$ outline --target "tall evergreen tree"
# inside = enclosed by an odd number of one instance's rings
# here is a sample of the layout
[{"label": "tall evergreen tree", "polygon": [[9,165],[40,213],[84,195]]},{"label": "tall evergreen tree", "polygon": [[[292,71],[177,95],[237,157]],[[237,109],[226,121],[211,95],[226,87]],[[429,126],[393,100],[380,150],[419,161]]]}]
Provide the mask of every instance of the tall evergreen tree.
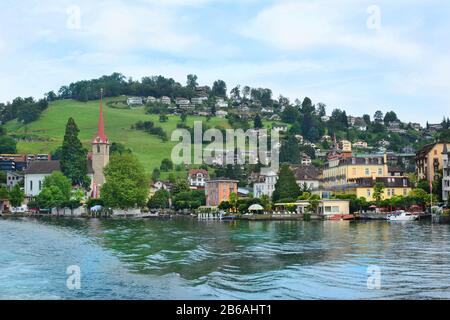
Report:
[{"label": "tall evergreen tree", "polygon": [[254,128],[257,129],[261,129],[263,128],[263,124],[261,118],[259,114],[257,114],[254,119]]},{"label": "tall evergreen tree", "polygon": [[285,199],[296,200],[301,194],[301,190],[296,181],[294,174],[288,165],[283,165],[280,170],[279,178],[275,186],[275,189],[272,198],[274,202]]},{"label": "tall evergreen tree", "polygon": [[87,151],[83,147],[81,142],[78,137],[79,130],[73,118],[70,118],[67,123],[66,130],[62,147],[60,165],[61,163],[61,170],[65,176],[69,178],[74,185],[82,185],[86,187],[87,183]]}]

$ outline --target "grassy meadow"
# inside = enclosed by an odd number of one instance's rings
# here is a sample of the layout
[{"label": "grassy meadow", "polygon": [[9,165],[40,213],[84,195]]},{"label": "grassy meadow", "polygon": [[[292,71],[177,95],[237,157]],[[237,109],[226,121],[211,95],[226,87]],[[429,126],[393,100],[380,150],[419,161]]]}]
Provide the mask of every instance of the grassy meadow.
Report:
[{"label": "grassy meadow", "polygon": [[[33,141],[18,141],[18,153],[50,153],[62,144],[66,124],[69,117],[74,118],[80,130],[79,137],[85,147],[91,149],[90,143],[97,130],[99,107],[99,101],[92,101],[85,103],[72,100],[62,100],[51,103],[38,120],[28,125],[24,125],[14,120],[4,125],[9,134],[24,134],[34,137]],[[104,106],[105,131],[111,142],[120,142],[130,149],[138,157],[148,173],[159,166],[163,158],[170,158],[172,149],[176,142],[162,142],[160,138],[131,128],[137,121],[153,121],[156,126],[162,127],[169,137],[180,121],[180,116],[169,116],[168,122],[160,124],[158,115],[146,115],[144,108],[130,109],[119,109],[108,107],[107,102],[115,99],[105,99]],[[207,125],[229,127],[226,119],[216,118],[211,118]],[[193,126],[194,121],[206,121],[205,117],[188,116],[186,125]],[[173,172],[178,176],[187,174],[184,172]]]}]

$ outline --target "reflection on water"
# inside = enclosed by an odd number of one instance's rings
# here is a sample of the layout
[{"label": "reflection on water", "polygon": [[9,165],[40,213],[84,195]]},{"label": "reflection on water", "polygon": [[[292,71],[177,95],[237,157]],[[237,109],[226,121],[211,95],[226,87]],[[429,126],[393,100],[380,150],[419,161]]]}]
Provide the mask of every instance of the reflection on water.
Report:
[{"label": "reflection on water", "polygon": [[[61,298],[66,299],[321,299],[406,298],[450,298],[450,285],[448,275],[450,267],[450,226],[425,223],[347,222],[200,222],[188,219],[165,221],[54,219],[35,220],[21,219],[17,220],[0,220],[0,298],[19,299]],[[66,289],[66,268],[70,265],[80,265],[82,273],[82,290],[75,292]],[[368,290],[367,285],[367,268],[372,265],[380,266],[382,274],[380,290]]]}]

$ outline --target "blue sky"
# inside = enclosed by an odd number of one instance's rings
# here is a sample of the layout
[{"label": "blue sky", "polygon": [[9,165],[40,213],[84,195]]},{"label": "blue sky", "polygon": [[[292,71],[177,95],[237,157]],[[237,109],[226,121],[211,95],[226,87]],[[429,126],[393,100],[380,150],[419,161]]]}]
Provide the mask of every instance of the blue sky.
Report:
[{"label": "blue sky", "polygon": [[315,102],[325,102],[329,113],[334,108],[343,108],[353,115],[372,114],[377,110],[395,110],[403,121],[440,122],[443,116],[450,116],[450,2],[438,0],[371,0],[310,1],[304,0],[169,0],[99,1],[79,0],[26,0],[22,1],[2,0],[0,4],[0,101],[5,102],[19,95],[41,97],[43,93],[74,81],[94,78],[117,71],[134,78],[150,75],[165,75],[183,83],[188,73],[198,74],[200,84],[209,84],[218,79],[226,80],[229,89],[238,84],[271,88],[276,96],[282,94],[292,99],[308,96]]}]

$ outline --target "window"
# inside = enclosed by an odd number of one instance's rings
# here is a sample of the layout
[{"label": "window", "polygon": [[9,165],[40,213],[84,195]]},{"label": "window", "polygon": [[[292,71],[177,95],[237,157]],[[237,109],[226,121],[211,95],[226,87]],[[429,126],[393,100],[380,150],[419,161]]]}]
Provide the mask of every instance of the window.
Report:
[{"label": "window", "polygon": [[30,191],[34,190],[33,189],[33,181],[30,181]]},{"label": "window", "polygon": [[368,176],[370,175],[370,171],[369,168],[366,168],[365,171],[365,175]]},{"label": "window", "polygon": [[379,176],[383,175],[383,170],[384,169],[380,168],[378,170],[378,175],[381,175]]},{"label": "window", "polygon": [[100,153],[100,146],[101,145],[97,144],[97,153]]},{"label": "window", "polygon": [[42,190],[42,181],[39,181],[39,190]]},{"label": "window", "polygon": [[371,189],[367,189],[367,196],[370,197],[371,197]]}]

